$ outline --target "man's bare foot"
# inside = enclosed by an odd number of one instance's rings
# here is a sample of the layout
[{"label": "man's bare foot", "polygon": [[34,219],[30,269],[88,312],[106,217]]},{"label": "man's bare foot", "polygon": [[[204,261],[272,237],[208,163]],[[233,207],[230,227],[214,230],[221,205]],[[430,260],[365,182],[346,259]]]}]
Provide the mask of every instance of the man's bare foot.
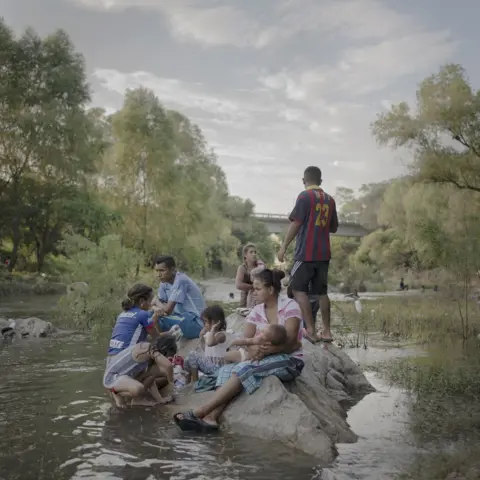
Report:
[{"label": "man's bare foot", "polygon": [[319,332],[319,340],[325,342],[329,342],[329,343],[333,341],[333,337],[331,333],[331,331],[327,331],[323,330]]},{"label": "man's bare foot", "polygon": [[126,404],[124,398],[117,394],[111,391],[110,390],[110,395],[111,397],[114,401],[117,408],[122,409],[126,408]]},{"label": "man's bare foot", "polygon": [[158,402],[150,400],[143,398],[133,398],[131,401],[131,406],[154,406],[158,404]]}]

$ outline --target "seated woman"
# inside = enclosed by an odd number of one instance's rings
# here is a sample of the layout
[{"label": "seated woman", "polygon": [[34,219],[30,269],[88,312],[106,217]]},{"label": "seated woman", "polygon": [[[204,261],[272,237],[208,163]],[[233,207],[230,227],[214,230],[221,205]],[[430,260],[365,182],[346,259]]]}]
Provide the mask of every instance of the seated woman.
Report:
[{"label": "seated woman", "polygon": [[[157,403],[167,403],[173,399],[173,366],[167,358],[176,354],[177,350],[175,338],[164,336],[149,343],[143,342],[128,347],[116,356],[116,361],[109,364],[106,369],[103,380],[103,386],[110,391],[118,408],[125,408],[124,398],[136,398],[145,393],[146,389],[151,393]],[[163,380],[162,387],[166,384],[170,387],[170,392],[166,397],[162,397],[157,387],[159,379]],[[153,403],[144,403],[150,405]]]},{"label": "seated woman", "polygon": [[244,334],[245,338],[252,338],[268,326],[276,324],[284,326],[286,330],[286,341],[281,345],[277,346],[269,345],[253,346],[255,359],[233,364],[226,365],[219,370],[216,385],[217,389],[211,400],[204,405],[188,412],[174,414],[174,420],[182,430],[193,430],[202,432],[218,430],[218,419],[225,408],[242,390],[252,395],[260,386],[264,377],[275,376],[282,381],[291,381],[301,374],[304,365],[301,341],[302,335],[301,314],[299,306],[295,300],[279,295],[281,290],[281,280],[284,276],[283,272],[265,269],[254,279],[254,291],[258,302],[246,319]]},{"label": "seated woman", "polygon": [[235,282],[236,288],[241,291],[239,308],[252,308],[255,304],[255,299],[253,293],[253,280],[254,276],[262,271],[265,267],[265,263],[257,258],[257,250],[255,244],[248,244],[243,247],[243,263],[238,267]]}]

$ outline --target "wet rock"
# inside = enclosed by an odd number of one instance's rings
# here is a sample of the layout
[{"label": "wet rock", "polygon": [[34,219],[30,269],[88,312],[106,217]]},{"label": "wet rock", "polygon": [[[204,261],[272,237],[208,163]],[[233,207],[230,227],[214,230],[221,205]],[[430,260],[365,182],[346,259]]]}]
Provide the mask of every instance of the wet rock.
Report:
[{"label": "wet rock", "polygon": [[[53,334],[56,330],[52,323],[35,317],[29,317],[31,318],[15,319],[16,320],[10,319],[0,318],[0,331],[2,331],[9,336],[14,336],[22,338],[29,337],[38,338],[43,337],[47,337]],[[9,330],[13,330],[13,335]]]},{"label": "wet rock", "polygon": [[[353,402],[352,396],[357,397],[375,391],[358,366],[346,353],[333,345],[314,345],[304,342],[305,366],[301,376],[289,384],[282,384],[276,377],[270,377],[264,380],[260,389],[252,395],[242,393],[224,412],[222,428],[227,428],[237,433],[278,442],[312,455],[327,463],[333,460],[336,454],[335,443],[354,443],[358,437],[350,428],[346,420],[346,412],[340,403],[344,401]],[[206,402],[214,393],[210,392],[198,394],[193,392],[192,386],[188,386],[182,392],[176,404],[167,407],[172,413],[198,406]],[[235,333],[241,333],[245,317],[234,314],[227,318],[228,327]],[[198,347],[198,340],[189,341],[181,340],[179,353],[184,356],[191,350]]]},{"label": "wet rock", "polygon": [[24,319],[16,319],[16,330],[23,336],[27,336],[36,338],[49,336],[55,332],[55,328],[50,321],[48,322],[35,317],[32,317]]}]

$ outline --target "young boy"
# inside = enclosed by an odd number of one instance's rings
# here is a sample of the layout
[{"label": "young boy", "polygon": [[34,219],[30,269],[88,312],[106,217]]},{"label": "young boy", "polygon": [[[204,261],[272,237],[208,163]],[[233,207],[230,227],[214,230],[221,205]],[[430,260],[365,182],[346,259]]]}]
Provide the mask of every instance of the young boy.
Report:
[{"label": "young boy", "polygon": [[227,351],[225,355],[225,362],[230,363],[237,363],[253,359],[253,355],[249,348],[249,347],[254,346],[263,345],[268,343],[274,346],[278,346],[284,344],[287,339],[287,335],[285,327],[280,325],[274,324],[276,325],[270,325],[259,332],[259,334],[252,338],[240,338],[235,340],[231,343],[229,348],[234,346],[247,347],[232,351]]}]

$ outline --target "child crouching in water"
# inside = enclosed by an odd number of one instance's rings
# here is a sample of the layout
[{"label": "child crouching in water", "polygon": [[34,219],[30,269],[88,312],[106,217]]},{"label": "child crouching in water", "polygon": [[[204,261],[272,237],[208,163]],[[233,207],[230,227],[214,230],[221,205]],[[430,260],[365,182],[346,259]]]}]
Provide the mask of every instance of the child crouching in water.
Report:
[{"label": "child crouching in water", "polygon": [[206,308],[202,314],[202,319],[204,323],[204,327],[200,333],[201,344],[203,345],[204,352],[194,351],[190,352],[185,361],[184,368],[189,375],[188,381],[197,382],[199,372],[209,375],[213,374],[225,364],[225,356],[228,346],[226,328],[225,311],[218,305],[214,305]]},{"label": "child crouching in water", "polygon": [[286,343],[287,337],[287,333],[285,327],[277,324],[267,326],[263,329],[253,338],[239,338],[232,341],[229,347],[238,346],[247,348],[241,348],[238,350],[228,351],[225,356],[225,361],[228,363],[237,363],[249,360],[255,360],[254,353],[249,347],[255,346],[266,345],[278,346]]},{"label": "child crouching in water", "polygon": [[[167,358],[177,353],[177,346],[173,336],[164,336],[149,343],[141,342],[126,348],[112,358],[107,365],[103,380],[104,387],[109,390],[117,406],[122,409],[126,406],[125,399],[136,399],[148,391],[154,398],[156,402],[136,402],[143,405],[165,404],[173,400],[173,366]],[[160,387],[168,386],[169,393],[166,397],[162,396],[158,389]]]}]

